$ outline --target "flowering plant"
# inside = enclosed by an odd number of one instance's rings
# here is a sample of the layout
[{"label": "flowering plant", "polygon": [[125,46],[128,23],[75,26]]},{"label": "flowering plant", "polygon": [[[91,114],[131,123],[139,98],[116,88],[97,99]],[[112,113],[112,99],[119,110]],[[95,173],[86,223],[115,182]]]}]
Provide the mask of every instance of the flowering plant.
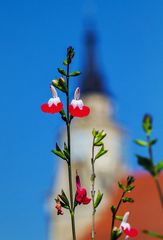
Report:
[{"label": "flowering plant", "polygon": [[[76,171],[76,191],[74,195],[73,189],[73,185],[72,181],[73,177],[72,169],[71,152],[71,130],[70,126],[73,118],[82,118],[87,117],[90,113],[90,108],[83,103],[82,99],[80,99],[80,89],[81,88],[77,87],[74,93],[74,97],[70,102],[70,78],[81,75],[79,71],[70,72],[70,66],[74,57],[75,53],[73,47],[68,47],[66,58],[63,63],[66,69],[58,68],[58,72],[62,75],[57,79],[51,81],[50,87],[52,98],[49,99],[48,102],[41,105],[41,110],[45,113],[54,114],[59,113],[63,121],[65,122],[67,130],[67,140],[64,144],[63,150],[56,142],[56,148],[52,150],[52,154],[53,153],[65,161],[67,165],[68,173],[69,196],[68,197],[63,189],[61,192],[55,199],[56,203],[55,207],[57,211],[57,215],[64,215],[63,208],[68,210],[70,214],[71,221],[72,235],[72,239],[76,240],[75,215],[75,208],[79,205],[83,204],[84,205],[90,204],[92,201],[92,220],[91,239],[94,240],[95,238],[95,214],[98,207],[102,200],[103,195],[98,189],[97,195],[95,189],[95,178],[96,180],[95,166],[96,160],[108,152],[105,148],[103,140],[106,136],[105,131],[100,131],[93,129],[92,133],[93,139],[92,143],[91,170],[92,168],[91,179],[91,194],[87,193],[86,188],[81,185],[80,177],[78,171]],[[125,187],[121,182],[118,183],[121,190],[123,190],[122,196],[117,206],[111,206],[112,216],[112,221],[110,237],[111,240],[115,240],[119,238],[124,232],[126,240],[129,237],[136,237],[138,233],[136,229],[131,227],[131,226],[127,221],[129,212],[125,212],[124,216],[116,216],[121,203],[129,202],[133,202],[133,199],[124,195],[134,189],[134,186],[131,184],[135,181],[133,177],[129,176]],[[66,105],[65,107],[59,97],[56,89],[64,93],[66,98]],[[120,228],[114,227],[115,221],[118,217],[121,221]],[[95,155],[95,148],[99,150],[97,152]]]}]

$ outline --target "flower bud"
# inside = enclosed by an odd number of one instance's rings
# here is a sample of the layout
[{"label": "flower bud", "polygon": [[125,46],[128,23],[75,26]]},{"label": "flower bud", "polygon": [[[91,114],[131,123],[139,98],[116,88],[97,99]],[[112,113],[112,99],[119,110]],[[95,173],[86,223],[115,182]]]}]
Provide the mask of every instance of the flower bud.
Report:
[{"label": "flower bud", "polygon": [[150,134],[152,130],[152,116],[149,114],[145,114],[143,118],[142,126],[144,131],[145,131],[147,135],[151,135]]}]

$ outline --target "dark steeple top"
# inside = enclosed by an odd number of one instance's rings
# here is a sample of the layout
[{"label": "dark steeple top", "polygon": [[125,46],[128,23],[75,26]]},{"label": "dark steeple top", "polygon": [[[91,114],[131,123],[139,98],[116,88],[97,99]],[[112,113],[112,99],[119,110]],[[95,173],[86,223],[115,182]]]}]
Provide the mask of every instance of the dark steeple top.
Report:
[{"label": "dark steeple top", "polygon": [[106,94],[108,93],[105,87],[104,86],[104,81],[103,77],[100,73],[100,72],[97,60],[98,60],[98,56],[96,56],[96,36],[93,30],[87,30],[86,33],[85,40],[86,50],[85,55],[84,70],[82,76],[81,74],[82,82],[81,80],[82,86],[82,93],[84,94],[93,93]]}]

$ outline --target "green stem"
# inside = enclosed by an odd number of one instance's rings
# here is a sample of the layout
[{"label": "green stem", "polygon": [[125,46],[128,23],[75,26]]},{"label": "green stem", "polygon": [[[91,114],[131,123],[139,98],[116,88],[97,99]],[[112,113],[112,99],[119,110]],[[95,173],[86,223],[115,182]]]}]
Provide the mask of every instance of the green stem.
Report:
[{"label": "green stem", "polygon": [[155,179],[155,181],[158,192],[160,199],[162,207],[163,209],[163,195],[161,189],[160,182],[159,184],[158,176],[156,176]]},{"label": "green stem", "polygon": [[68,90],[66,94],[67,113],[67,120],[66,124],[67,128],[67,141],[69,154],[68,169],[69,186],[70,199],[71,209],[70,214],[71,212],[71,220],[72,232],[73,240],[76,240],[75,223],[74,211],[73,206],[73,193],[72,180],[72,176],[71,159],[71,143],[70,126],[70,121],[69,106],[69,63],[67,66],[67,78],[66,76],[67,84],[67,88]]},{"label": "green stem", "polygon": [[92,198],[92,224],[91,239],[94,240],[95,238],[95,216],[96,210],[94,206],[95,200],[95,180],[96,174],[95,176],[94,160],[94,143],[95,137],[93,138],[92,153],[91,163],[92,167],[92,178],[91,176],[92,184],[91,194]]},{"label": "green stem", "polygon": [[[158,192],[162,207],[163,209],[163,193],[162,193],[160,184],[158,178],[158,176],[155,176],[154,179],[155,179],[156,187]],[[150,144],[150,137],[151,136],[147,135],[148,148],[149,158],[153,165],[154,168],[153,160],[153,157],[152,148]]]},{"label": "green stem", "polygon": [[149,135],[145,136],[147,137],[148,147],[148,151],[150,159],[150,160],[152,163],[153,165],[153,156],[152,149],[150,143],[150,136]]},{"label": "green stem", "polygon": [[111,230],[110,240],[111,239],[112,240],[112,234],[114,226],[115,220],[116,215],[122,202],[122,198],[123,198],[126,192],[123,192],[121,197],[119,201],[115,211],[112,216]]}]

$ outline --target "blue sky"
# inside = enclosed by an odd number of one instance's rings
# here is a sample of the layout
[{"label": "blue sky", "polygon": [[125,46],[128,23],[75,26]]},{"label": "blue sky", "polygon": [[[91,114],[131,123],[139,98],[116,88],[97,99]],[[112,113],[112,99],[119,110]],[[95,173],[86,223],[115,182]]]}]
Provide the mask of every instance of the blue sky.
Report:
[{"label": "blue sky", "polygon": [[[0,239],[7,240],[28,240],[47,240],[47,217],[45,213],[45,201],[54,179],[54,175],[57,170],[57,163],[50,151],[54,144],[57,131],[62,125],[59,116],[52,117],[43,115],[40,110],[40,105],[50,97],[49,90],[49,82],[58,75],[56,70],[64,58],[67,46],[72,45],[76,51],[74,69],[81,69],[84,57],[83,38],[85,15],[90,11],[86,11],[88,2],[70,0],[54,1],[40,1],[36,0],[22,1],[15,1],[7,0],[1,1],[0,16],[0,66],[1,90],[0,99],[1,103],[0,146],[0,158],[1,162],[0,187],[1,191],[0,202]],[[134,155],[139,149],[132,143],[132,139],[143,137],[143,133],[140,127],[143,114],[149,111],[154,117],[155,130],[153,136],[158,136],[159,141],[154,154],[158,160],[163,156],[161,147],[163,143],[163,120],[162,107],[163,97],[162,93],[163,87],[163,0],[154,1],[150,0],[139,1],[123,0],[110,1],[104,0],[95,2],[94,15],[96,19],[95,23],[99,40],[98,49],[100,53],[99,58],[99,67],[106,77],[106,87],[110,87],[116,97],[117,111],[117,119],[128,129],[130,137],[129,142],[129,158],[133,169],[138,169]]]}]

